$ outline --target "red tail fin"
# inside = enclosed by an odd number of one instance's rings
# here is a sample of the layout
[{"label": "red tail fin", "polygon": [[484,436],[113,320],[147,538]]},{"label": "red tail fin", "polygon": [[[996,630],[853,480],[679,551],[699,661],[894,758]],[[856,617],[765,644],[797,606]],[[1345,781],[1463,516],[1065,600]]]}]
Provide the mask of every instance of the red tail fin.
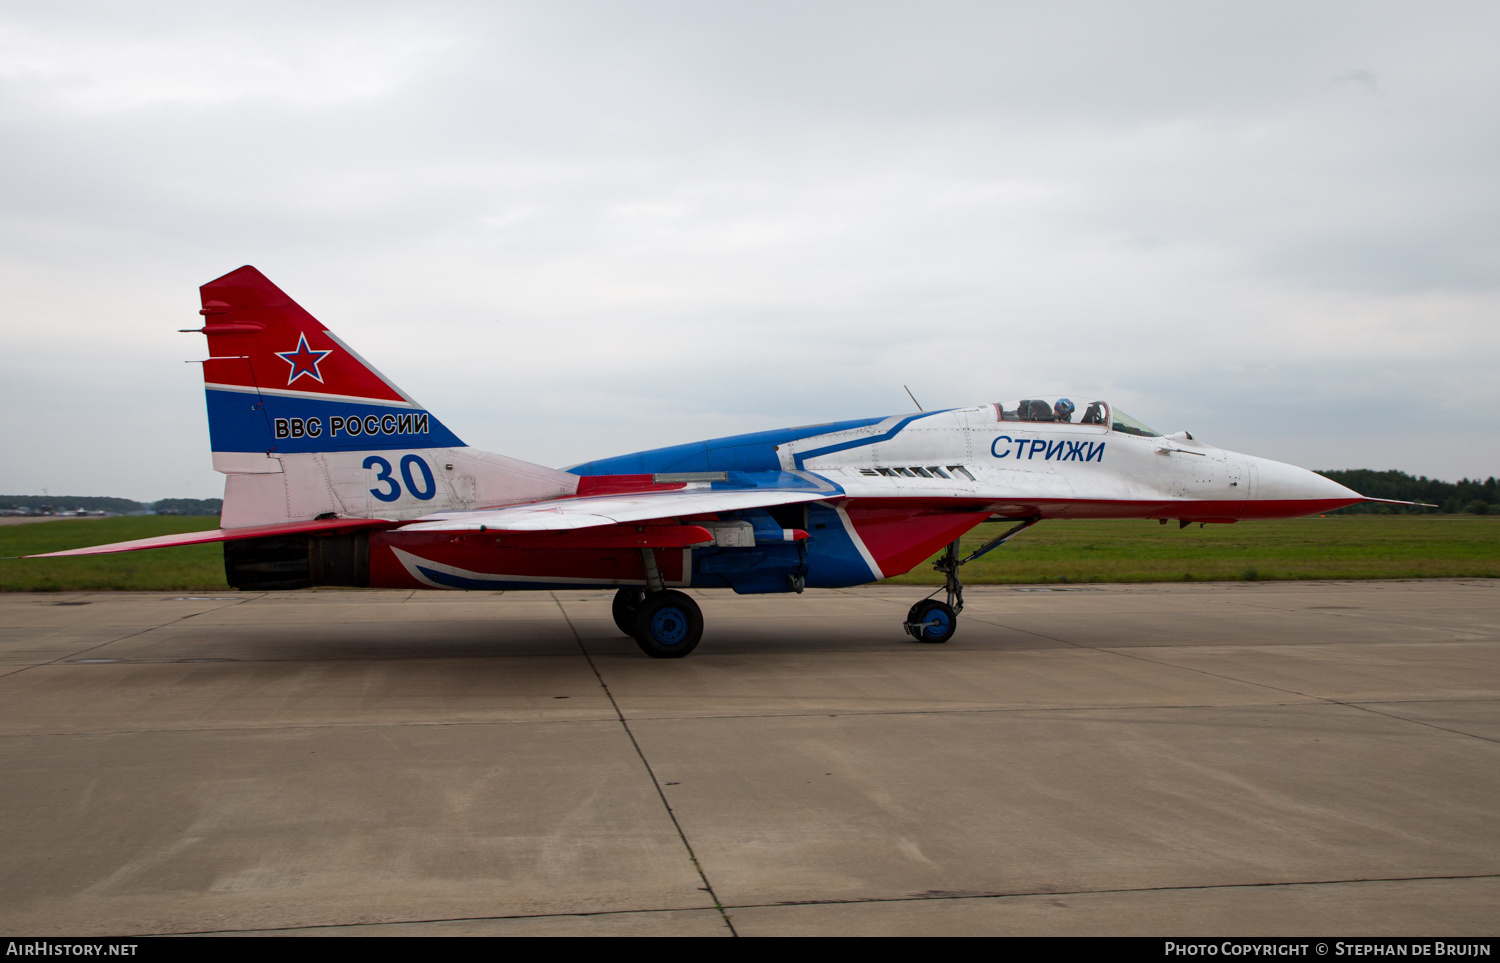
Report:
[{"label": "red tail fin", "polygon": [[272,391],[307,393],[355,399],[413,404],[408,396],[378,372],[256,269],[246,265],[200,287],[205,324],[201,331],[207,335],[212,358],[247,359],[249,364],[215,366],[214,376],[235,379],[254,378],[254,382],[230,381],[231,386]]},{"label": "red tail fin", "polygon": [[265,465],[246,470],[242,453],[259,455],[338,451],[357,451],[464,446],[452,433],[253,267],[245,266],[201,287],[205,325],[200,329],[208,338],[211,357],[203,364],[211,438],[218,468],[224,471],[267,470]]}]

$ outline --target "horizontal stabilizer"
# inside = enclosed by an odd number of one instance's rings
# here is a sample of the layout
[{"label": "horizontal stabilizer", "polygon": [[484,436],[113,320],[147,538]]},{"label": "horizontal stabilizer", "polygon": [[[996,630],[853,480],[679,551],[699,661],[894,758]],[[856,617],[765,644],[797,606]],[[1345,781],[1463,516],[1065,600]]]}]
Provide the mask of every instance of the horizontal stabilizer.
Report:
[{"label": "horizontal stabilizer", "polygon": [[390,528],[395,522],[382,519],[326,519],[320,520],[226,529],[217,529],[160,536],[21,557],[34,558],[98,555],[271,536],[307,533],[343,531],[366,528]]}]

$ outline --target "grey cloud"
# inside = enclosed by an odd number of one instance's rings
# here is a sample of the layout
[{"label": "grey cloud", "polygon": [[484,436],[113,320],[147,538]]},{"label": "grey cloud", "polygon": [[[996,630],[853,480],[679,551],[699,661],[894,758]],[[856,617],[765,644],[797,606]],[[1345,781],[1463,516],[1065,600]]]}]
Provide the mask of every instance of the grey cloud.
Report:
[{"label": "grey cloud", "polygon": [[[70,438],[104,458],[127,459],[116,401],[202,349],[169,331],[192,323],[197,283],[253,262],[473,442],[553,464],[704,435],[904,409],[903,382],[928,404],[959,404],[1044,390],[1099,391],[1146,420],[1224,425],[1226,437],[1314,452],[1331,435],[1370,463],[1448,475],[1494,472],[1485,449],[1389,449],[1392,426],[1443,422],[1451,399],[1494,407],[1497,309],[1496,62],[1486,45],[1500,16],[1488,6],[1264,5],[1231,11],[1194,4],[481,4],[264,6],[250,12],[167,4],[8,8],[0,21],[0,278],[7,286],[3,403],[46,411],[90,408]],[[200,428],[173,430],[168,462],[198,465],[200,492],[136,490],[124,495],[213,494],[197,393],[179,399]],[[0,488],[33,489],[54,435],[6,428],[24,455],[0,470]],[[1339,413],[1315,425],[1292,415],[1312,408]]]}]

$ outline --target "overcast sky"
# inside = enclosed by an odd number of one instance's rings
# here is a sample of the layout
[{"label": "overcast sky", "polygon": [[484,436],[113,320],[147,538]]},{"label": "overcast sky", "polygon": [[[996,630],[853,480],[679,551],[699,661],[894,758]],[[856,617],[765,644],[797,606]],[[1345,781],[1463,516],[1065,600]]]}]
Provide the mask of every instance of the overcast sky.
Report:
[{"label": "overcast sky", "polygon": [[174,333],[199,324],[197,285],[252,263],[474,446],[552,465],[743,431],[910,410],[904,383],[928,409],[1047,394],[1106,398],[1155,428],[1314,468],[1396,468],[1451,480],[1500,472],[1500,7],[1492,3],[716,3],[550,2],[522,4],[0,4],[0,493],[215,497],[201,387],[202,336]]}]

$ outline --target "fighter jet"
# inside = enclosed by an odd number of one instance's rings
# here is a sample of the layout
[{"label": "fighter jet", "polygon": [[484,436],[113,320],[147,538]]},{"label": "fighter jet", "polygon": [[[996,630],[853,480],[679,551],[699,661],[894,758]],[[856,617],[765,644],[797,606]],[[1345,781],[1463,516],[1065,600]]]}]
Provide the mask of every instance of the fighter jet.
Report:
[{"label": "fighter jet", "polygon": [[[252,591],[344,586],[447,590],[535,590],[614,587],[613,620],[648,656],[677,659],[694,650],[704,630],[700,607],[683,589],[724,588],[743,595],[863,585],[907,572],[938,553],[944,596],[914,603],[901,627],[916,641],[941,644],[953,636],[963,604],[961,568],[1044,519],[1138,518],[1191,524],[1307,516],[1369,499],[1310,470],[1217,448],[1185,432],[1163,435],[1102,399],[1047,396],[764,431],[615,456],[558,470],[474,449],[251,266],[202,285],[202,317],[210,357],[202,361],[214,468],[227,475],[220,529],[49,553],[83,555],[222,541],[228,584]],[[1009,529],[961,558],[958,539],[983,521],[1011,520]]]}]

